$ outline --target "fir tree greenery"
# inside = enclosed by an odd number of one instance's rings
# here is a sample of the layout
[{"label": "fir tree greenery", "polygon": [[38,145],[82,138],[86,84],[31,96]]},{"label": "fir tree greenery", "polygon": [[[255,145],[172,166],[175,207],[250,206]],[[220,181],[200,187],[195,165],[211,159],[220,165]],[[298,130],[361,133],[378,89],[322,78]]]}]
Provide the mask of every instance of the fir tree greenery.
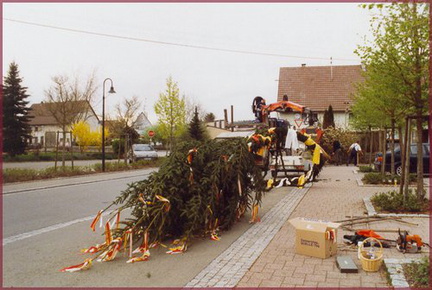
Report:
[{"label": "fir tree greenery", "polygon": [[331,105],[330,104],[329,108],[324,111],[323,122],[323,129],[325,129],[329,127],[331,127],[335,128],[334,117],[333,109]]},{"label": "fir tree greenery", "polygon": [[12,62],[9,67],[8,75],[4,78],[3,88],[3,151],[12,156],[24,153],[27,144],[27,140],[31,138],[31,129],[29,123],[30,119],[29,114],[30,109],[26,106],[30,103],[26,100],[29,96],[26,92],[28,87],[22,87],[22,79],[19,75],[18,65],[14,62]]},{"label": "fir tree greenery", "polygon": [[192,139],[199,141],[204,141],[205,137],[204,130],[203,130],[201,122],[198,115],[198,111],[196,107],[195,106],[195,110],[194,115],[189,126],[189,134]]},{"label": "fir tree greenery", "polygon": [[[184,246],[184,251],[194,238],[208,237],[213,239],[220,231],[229,230],[236,221],[240,220],[248,209],[257,209],[260,205],[265,186],[261,171],[256,165],[245,139],[215,141],[211,140],[204,142],[191,141],[177,144],[157,172],[153,172],[147,179],[131,184],[114,200],[112,204],[98,214],[99,215],[111,208],[117,206],[111,213],[107,224],[123,211],[129,209],[131,214],[118,223],[118,226],[107,231],[113,240],[106,238],[107,243],[96,245],[91,253],[97,255],[91,260],[103,257],[119,245],[130,250],[138,246],[165,243],[172,239],[180,239]],[[131,248],[130,240],[125,242],[129,233],[132,238],[133,248]]]},{"label": "fir tree greenery", "polygon": [[205,115],[204,120],[206,122],[214,122],[216,118],[216,117],[213,113],[209,113]]}]

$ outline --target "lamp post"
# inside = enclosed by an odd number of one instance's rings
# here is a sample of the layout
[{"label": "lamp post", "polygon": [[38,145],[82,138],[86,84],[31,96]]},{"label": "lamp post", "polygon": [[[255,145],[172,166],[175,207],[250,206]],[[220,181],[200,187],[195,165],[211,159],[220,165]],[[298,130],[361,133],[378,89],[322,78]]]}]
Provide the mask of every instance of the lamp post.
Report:
[{"label": "lamp post", "polygon": [[112,79],[108,78],[106,78],[103,83],[103,93],[102,112],[102,170],[104,173],[105,169],[105,84],[108,79],[111,83],[111,86],[109,92],[107,93],[116,93],[113,86],[113,82]]}]

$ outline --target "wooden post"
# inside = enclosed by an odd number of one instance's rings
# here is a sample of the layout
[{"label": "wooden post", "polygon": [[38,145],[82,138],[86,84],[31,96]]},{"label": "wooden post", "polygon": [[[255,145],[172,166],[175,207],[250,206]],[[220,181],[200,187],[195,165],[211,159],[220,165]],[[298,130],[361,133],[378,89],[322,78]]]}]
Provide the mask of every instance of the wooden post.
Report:
[{"label": "wooden post", "polygon": [[74,165],[73,150],[73,146],[72,131],[68,132],[70,133],[70,147],[71,145],[70,149],[71,161],[72,170],[74,169]]},{"label": "wooden post", "polygon": [[120,136],[118,144],[118,157],[117,168],[118,168],[120,161],[121,146],[120,139],[121,141],[121,136]]},{"label": "wooden post", "polygon": [[233,105],[231,105],[231,130],[233,133],[234,129],[234,112]]},{"label": "wooden post", "polygon": [[382,139],[382,146],[380,150],[383,154],[383,158],[381,172],[384,176],[385,172],[386,162],[385,158],[387,138],[386,139],[387,131],[385,127],[384,127]]},{"label": "wooden post", "polygon": [[55,162],[55,170],[57,170],[58,152],[58,147],[59,143],[58,139],[59,135],[59,131],[57,131],[56,134],[56,147]]},{"label": "wooden post", "polygon": [[47,153],[47,142],[46,133],[48,132],[45,132],[44,139],[44,152]]},{"label": "wooden post", "polygon": [[125,137],[124,152],[124,162],[127,163],[127,159],[128,145],[129,134],[126,134]]},{"label": "wooden post", "polygon": [[372,141],[373,137],[371,126],[369,126],[369,138],[370,136],[369,145],[369,149],[370,153],[369,160],[369,166],[373,165],[372,164],[372,159],[373,149],[373,145]]},{"label": "wooden post", "polygon": [[224,116],[225,128],[229,127],[228,126],[228,116],[227,109],[224,109]]}]

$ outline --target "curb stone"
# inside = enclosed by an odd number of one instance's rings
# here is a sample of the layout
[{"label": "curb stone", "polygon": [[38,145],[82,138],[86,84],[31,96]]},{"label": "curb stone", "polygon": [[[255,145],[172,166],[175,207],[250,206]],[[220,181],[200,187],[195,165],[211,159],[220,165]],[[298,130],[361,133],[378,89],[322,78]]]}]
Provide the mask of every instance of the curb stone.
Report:
[{"label": "curb stone", "polygon": [[372,216],[389,217],[403,217],[422,218],[429,218],[429,215],[425,214],[385,214],[377,213],[369,197],[365,197],[367,198],[363,198],[364,203],[366,208],[368,212],[368,216]]},{"label": "curb stone", "polygon": [[417,262],[421,260],[419,259],[384,259],[384,262],[390,275],[391,283],[393,287],[400,288],[409,288],[409,285],[404,276],[403,271],[402,265],[407,264],[413,262]]}]

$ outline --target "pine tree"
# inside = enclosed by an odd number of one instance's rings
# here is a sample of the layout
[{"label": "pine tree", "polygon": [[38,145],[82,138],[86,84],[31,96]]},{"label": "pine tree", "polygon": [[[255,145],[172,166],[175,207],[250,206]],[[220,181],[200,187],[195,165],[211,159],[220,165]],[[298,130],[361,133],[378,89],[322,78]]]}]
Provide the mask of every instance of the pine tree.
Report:
[{"label": "pine tree", "polygon": [[325,129],[329,127],[335,127],[334,119],[334,115],[333,110],[331,105],[324,111],[323,122],[323,129]]},{"label": "pine tree", "polygon": [[[257,221],[259,208],[266,185],[261,172],[249,150],[246,140],[240,139],[200,142],[195,141],[179,142],[169,156],[163,162],[158,171],[151,173],[147,179],[132,183],[106,208],[98,212],[91,226],[94,231],[103,213],[107,213],[105,229],[105,242],[88,248],[82,252],[95,256],[86,259],[88,267],[83,264],[62,269],[61,271],[88,269],[93,260],[110,261],[121,251],[132,254],[132,250],[139,247],[134,253],[139,252],[144,256],[131,256],[128,262],[149,260],[151,248],[174,238],[173,246],[168,253],[181,253],[187,250],[188,245],[203,238],[219,239],[218,235],[223,231],[227,231],[239,220],[245,217],[245,212],[250,208],[252,212],[251,222]],[[120,220],[120,213],[124,210],[131,211],[124,220]],[[115,228],[109,225],[116,222]]]},{"label": "pine tree", "polygon": [[334,128],[335,128],[334,115],[332,105],[330,105],[328,109],[328,118],[329,126],[333,127]]},{"label": "pine tree", "polygon": [[323,126],[322,124],[323,129],[325,129],[330,126],[329,125],[328,111],[326,108],[323,115]]},{"label": "pine tree", "polygon": [[196,140],[199,141],[203,141],[204,139],[204,134],[203,130],[201,126],[201,121],[199,120],[197,108],[196,106],[195,109],[194,115],[189,126],[189,134],[191,138]]},{"label": "pine tree", "polygon": [[216,118],[216,117],[213,113],[209,113],[204,117],[204,121],[207,122],[214,122]]},{"label": "pine tree", "polygon": [[8,75],[4,78],[3,91],[3,151],[12,156],[24,153],[27,144],[27,140],[32,137],[30,136],[31,130],[29,123],[30,120],[28,102],[26,99],[30,96],[26,93],[27,87],[21,86],[22,78],[19,77],[18,65],[14,62],[12,62],[9,67]]}]

